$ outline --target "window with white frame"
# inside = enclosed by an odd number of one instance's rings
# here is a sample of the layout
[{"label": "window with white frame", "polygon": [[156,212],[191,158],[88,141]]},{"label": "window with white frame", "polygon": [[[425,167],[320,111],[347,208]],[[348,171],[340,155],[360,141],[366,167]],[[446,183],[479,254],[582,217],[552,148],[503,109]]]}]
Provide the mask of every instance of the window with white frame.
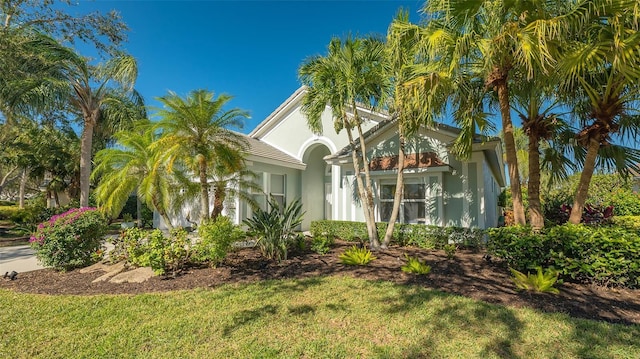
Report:
[{"label": "window with white frame", "polygon": [[270,181],[270,191],[269,193],[271,197],[275,199],[276,203],[277,201],[281,207],[285,205],[286,199],[286,179],[285,175],[275,174],[271,174]]},{"label": "window with white frame", "polygon": [[[426,184],[419,179],[411,180],[405,180],[402,199],[397,222],[405,223],[423,224],[426,223],[426,196],[427,188]],[[389,221],[393,206],[393,201],[396,188],[395,180],[390,182],[381,181],[380,186],[380,192],[379,215],[381,221]]]}]

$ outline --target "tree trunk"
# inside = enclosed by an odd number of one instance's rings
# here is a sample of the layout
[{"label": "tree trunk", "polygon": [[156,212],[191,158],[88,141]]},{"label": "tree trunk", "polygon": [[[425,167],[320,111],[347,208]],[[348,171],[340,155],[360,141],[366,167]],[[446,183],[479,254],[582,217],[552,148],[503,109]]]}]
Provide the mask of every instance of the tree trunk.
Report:
[{"label": "tree trunk", "polygon": [[80,207],[89,207],[90,182],[90,176],[92,168],[92,142],[94,129],[97,122],[98,109],[89,114],[85,112],[84,127],[81,138],[80,174]]},{"label": "tree trunk", "polygon": [[351,150],[354,169],[359,194],[361,201],[368,233],[369,237],[370,247],[377,250],[380,246],[375,222],[372,209],[368,206],[364,184],[361,176],[360,175],[360,165],[358,155],[349,124],[344,119],[345,128],[347,132]]},{"label": "tree trunk", "polygon": [[[364,205],[368,206],[368,211],[365,215],[368,213],[369,218],[368,220],[371,224],[370,243],[372,243],[373,248],[377,248],[379,245],[379,237],[375,223],[375,215],[373,195],[372,182],[370,176],[369,162],[367,158],[366,149],[362,129],[358,119],[355,120],[358,122],[357,129],[360,140],[361,156],[363,163],[363,167],[365,174],[364,192],[366,201]],[[354,102],[354,113],[357,115]]]},{"label": "tree trunk", "polygon": [[519,225],[526,225],[526,218],[524,212],[518,166],[514,136],[514,130],[510,114],[509,96],[506,78],[496,81],[496,87],[498,94],[501,114],[505,145],[506,157],[508,168],[509,178],[513,204],[514,218],[515,223]]},{"label": "tree trunk", "polygon": [[223,185],[219,183],[214,184],[214,203],[211,218],[215,219],[220,216],[224,208],[224,202],[226,195],[225,191],[226,189],[226,185],[227,184]]},{"label": "tree trunk", "polygon": [[27,174],[27,168],[23,168],[21,176],[20,184],[19,189],[19,209],[23,209],[25,205],[25,192],[27,180],[28,179]]},{"label": "tree trunk", "polygon": [[199,165],[199,176],[201,187],[201,210],[200,223],[202,223],[209,218],[209,186],[207,178],[207,165],[206,160],[203,155],[198,159]]},{"label": "tree trunk", "polygon": [[544,217],[542,213],[540,198],[540,168],[539,139],[537,134],[530,134],[529,137],[528,153],[529,159],[529,178],[528,187],[529,206],[530,222],[534,231],[538,231],[544,227]]},{"label": "tree trunk", "polygon": [[396,185],[396,189],[394,195],[394,199],[392,211],[384,239],[383,244],[384,248],[388,246],[392,238],[393,233],[398,215],[401,202],[403,195],[403,174],[405,158],[405,139],[403,126],[399,124],[398,127],[399,140],[398,161],[398,169]]},{"label": "tree trunk", "polygon": [[168,229],[172,231],[173,227],[171,223],[171,219],[168,216],[166,212],[157,195],[153,195],[151,199],[152,204],[154,208],[159,214],[165,223]]},{"label": "tree trunk", "polygon": [[136,192],[136,218],[138,223],[137,224],[138,227],[142,228],[142,203],[140,199],[140,197]]},{"label": "tree trunk", "polygon": [[569,223],[575,224],[579,224],[581,221],[583,211],[587,197],[590,183],[594,170],[597,156],[600,146],[600,142],[599,138],[590,138],[584,163],[583,171],[582,171],[576,192],[574,202],[569,219]]}]

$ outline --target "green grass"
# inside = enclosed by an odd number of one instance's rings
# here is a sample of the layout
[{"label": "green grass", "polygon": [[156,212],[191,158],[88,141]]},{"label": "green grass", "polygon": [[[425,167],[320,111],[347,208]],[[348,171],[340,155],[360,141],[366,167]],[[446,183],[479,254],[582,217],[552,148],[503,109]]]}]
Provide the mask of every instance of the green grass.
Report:
[{"label": "green grass", "polygon": [[571,318],[562,314],[547,314],[525,309],[506,308],[421,288],[346,278],[329,277],[300,280],[272,281],[248,285],[231,285],[211,290],[199,290],[131,296],[53,296],[21,294],[0,290],[0,358],[171,358],[175,357],[216,358],[461,358],[637,358],[640,354],[640,326],[625,326]]}]

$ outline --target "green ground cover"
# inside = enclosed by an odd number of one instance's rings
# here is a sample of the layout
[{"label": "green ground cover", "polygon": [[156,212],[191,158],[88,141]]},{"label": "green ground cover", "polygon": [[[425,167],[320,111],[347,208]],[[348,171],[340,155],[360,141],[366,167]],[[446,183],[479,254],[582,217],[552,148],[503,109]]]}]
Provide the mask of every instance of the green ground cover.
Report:
[{"label": "green ground cover", "polygon": [[53,296],[21,294],[0,289],[0,357],[7,358],[171,358],[175,357],[214,358],[232,357],[237,358],[434,358],[443,357],[466,358],[636,358],[640,356],[640,326],[628,326],[571,318],[562,314],[549,314],[527,309],[506,308],[422,288],[347,278],[320,277],[303,280],[270,281],[247,285],[230,285],[211,290],[198,290],[130,296]]}]

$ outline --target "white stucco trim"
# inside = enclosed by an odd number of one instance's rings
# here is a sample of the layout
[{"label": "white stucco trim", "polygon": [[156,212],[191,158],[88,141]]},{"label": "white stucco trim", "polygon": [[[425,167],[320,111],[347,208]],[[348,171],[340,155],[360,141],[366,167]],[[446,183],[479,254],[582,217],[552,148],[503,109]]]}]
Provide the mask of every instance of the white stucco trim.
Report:
[{"label": "white stucco trim", "polygon": [[444,203],[444,194],[445,188],[444,190],[443,173],[441,172],[437,174],[438,182],[440,186],[439,191],[436,195],[438,199],[438,210],[440,214],[440,216],[438,226],[444,227],[445,220]]},{"label": "white stucco trim", "polygon": [[332,220],[336,220],[340,218],[338,218],[339,208],[338,206],[339,200],[340,184],[341,174],[341,170],[340,166],[332,165],[332,194],[333,198],[332,209]]},{"label": "white stucco trim", "polygon": [[322,144],[329,148],[330,152],[333,153],[337,152],[337,149],[335,145],[329,138],[324,136],[314,135],[313,137],[306,140],[301,146],[299,150],[296,158],[304,162],[303,157],[308,148],[316,144]]},{"label": "white stucco trim", "polygon": [[463,177],[462,186],[463,199],[462,208],[462,214],[461,223],[462,227],[470,227],[470,219],[469,196],[469,186],[468,163],[463,161],[462,166],[462,179]]},{"label": "white stucco trim", "polygon": [[346,209],[347,211],[347,204],[346,206],[347,200],[347,188],[351,188],[349,177],[351,176],[345,176],[345,178],[348,183],[346,184],[343,183],[342,190],[342,213],[341,220],[347,220],[347,214]]}]

